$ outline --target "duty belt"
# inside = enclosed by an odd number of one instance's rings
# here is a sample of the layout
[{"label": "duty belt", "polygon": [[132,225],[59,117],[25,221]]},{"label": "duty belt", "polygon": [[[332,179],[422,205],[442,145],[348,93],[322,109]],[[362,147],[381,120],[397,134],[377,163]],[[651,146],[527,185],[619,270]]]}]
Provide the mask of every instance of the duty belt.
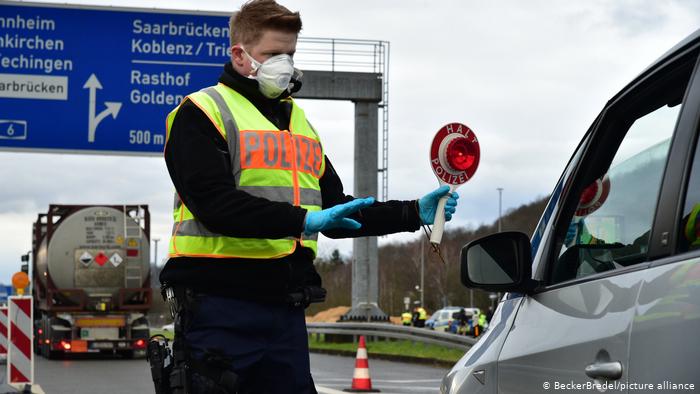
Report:
[{"label": "duty belt", "polygon": [[[310,304],[324,302],[326,297],[326,289],[318,286],[309,286],[301,288],[297,291],[290,293],[286,296],[285,302],[292,307],[308,307]],[[163,297],[169,306],[171,316],[174,320],[177,314],[186,303],[189,297],[200,295],[207,295],[207,293],[199,293],[187,288],[178,286],[174,287],[170,286],[163,286],[161,289]]]}]

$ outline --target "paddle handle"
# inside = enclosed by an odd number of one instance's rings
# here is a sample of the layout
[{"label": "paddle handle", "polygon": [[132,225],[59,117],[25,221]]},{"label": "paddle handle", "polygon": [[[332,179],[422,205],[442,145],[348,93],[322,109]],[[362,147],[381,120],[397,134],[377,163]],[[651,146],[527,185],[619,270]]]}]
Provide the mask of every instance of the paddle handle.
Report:
[{"label": "paddle handle", "polygon": [[443,235],[445,223],[445,207],[449,194],[440,199],[438,203],[431,235],[430,240],[431,244],[439,245],[441,241]]}]

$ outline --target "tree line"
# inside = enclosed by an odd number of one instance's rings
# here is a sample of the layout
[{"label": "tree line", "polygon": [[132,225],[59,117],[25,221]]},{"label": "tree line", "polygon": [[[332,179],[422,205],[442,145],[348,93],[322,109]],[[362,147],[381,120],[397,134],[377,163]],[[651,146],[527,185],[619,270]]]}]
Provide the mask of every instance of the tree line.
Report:
[{"label": "tree line", "polygon": [[[445,306],[476,306],[486,311],[492,302],[488,293],[478,290],[471,291],[462,285],[460,279],[460,252],[463,246],[471,241],[496,232],[498,228],[498,221],[473,228],[463,227],[446,229],[440,248],[445,264],[431,248],[425,235],[421,233],[421,237],[409,242],[391,243],[380,247],[378,259],[379,281],[379,305],[382,310],[392,316],[398,316],[405,310],[404,298],[409,296],[412,306],[414,301],[420,300],[420,293],[416,288],[420,283],[421,255],[421,243],[423,243],[424,267],[424,306],[430,313]],[[326,302],[310,306],[305,314],[310,315],[332,307],[351,305],[352,267],[351,258],[342,256],[336,249],[330,256],[316,258],[315,265],[323,280],[323,285],[328,291]],[[530,235],[534,230],[547,202],[547,198],[541,198],[506,212],[501,219],[502,231],[520,231]]]}]

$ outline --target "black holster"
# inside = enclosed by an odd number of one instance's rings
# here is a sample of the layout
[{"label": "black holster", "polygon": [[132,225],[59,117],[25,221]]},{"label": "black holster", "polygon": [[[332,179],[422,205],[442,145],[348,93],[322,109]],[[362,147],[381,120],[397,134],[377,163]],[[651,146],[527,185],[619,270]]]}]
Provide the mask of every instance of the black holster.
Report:
[{"label": "black holster", "polygon": [[318,286],[307,286],[298,290],[297,292],[291,293],[288,296],[288,301],[291,306],[298,307],[302,307],[307,308],[310,304],[315,303],[324,302],[326,297],[326,289]]},{"label": "black holster", "polygon": [[161,335],[154,335],[149,339],[146,356],[150,365],[151,373],[155,388],[156,394],[169,394],[170,392],[169,378],[172,368],[172,357],[167,338]]}]

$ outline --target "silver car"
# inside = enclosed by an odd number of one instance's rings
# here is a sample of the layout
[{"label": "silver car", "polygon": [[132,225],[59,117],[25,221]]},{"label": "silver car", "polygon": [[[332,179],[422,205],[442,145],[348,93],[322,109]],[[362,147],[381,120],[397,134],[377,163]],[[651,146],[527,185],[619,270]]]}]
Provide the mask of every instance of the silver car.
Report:
[{"label": "silver car", "polygon": [[532,238],[517,232],[500,232],[472,242],[462,249],[462,282],[469,287],[505,293],[484,336],[458,361],[442,382],[441,393],[490,393],[605,392],[625,393],[692,392],[700,389],[700,284],[700,154],[698,134],[700,119],[700,29],[669,51],[610,100],[586,134],[559,179]]}]

